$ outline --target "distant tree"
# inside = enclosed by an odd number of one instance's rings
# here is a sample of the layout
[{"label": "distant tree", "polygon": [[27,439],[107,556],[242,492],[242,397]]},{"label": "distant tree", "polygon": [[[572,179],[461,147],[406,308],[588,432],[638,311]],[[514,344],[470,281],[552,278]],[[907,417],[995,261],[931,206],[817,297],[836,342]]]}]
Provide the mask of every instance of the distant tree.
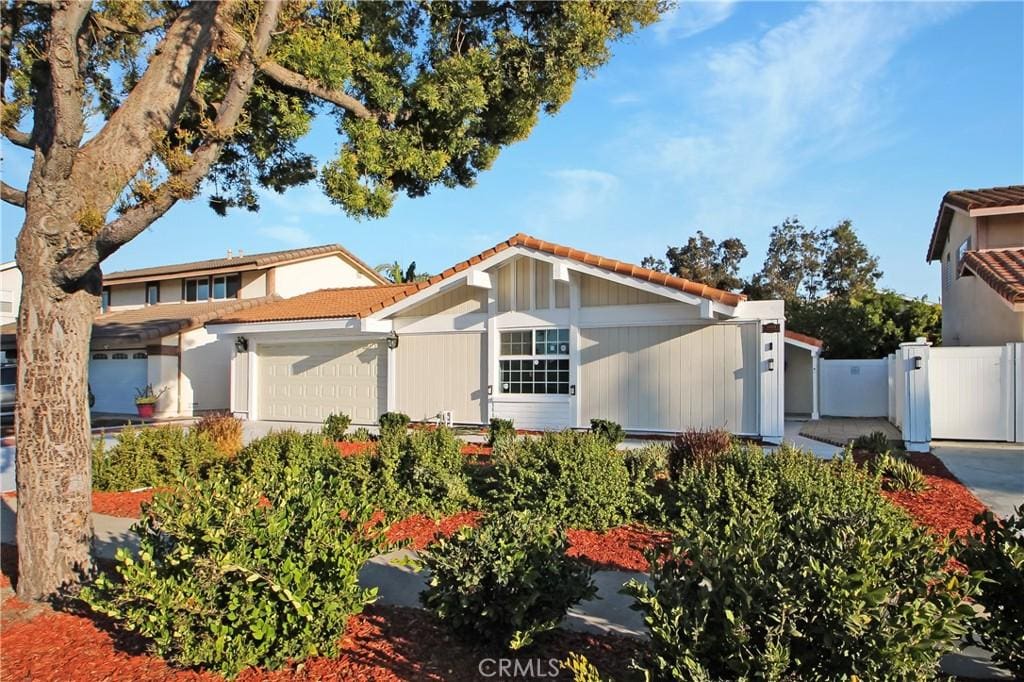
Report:
[{"label": "distant tree", "polygon": [[744,290],[753,299],[782,299],[788,302],[801,298],[812,299],[816,297],[820,289],[822,258],[822,236],[818,231],[804,226],[796,216],[786,218],[781,225],[776,225],[772,229],[766,256],[761,270],[752,277]]},{"label": "distant tree", "polygon": [[393,283],[409,283],[428,279],[432,276],[427,273],[417,273],[416,268],[416,262],[412,261],[407,268],[403,269],[401,265],[398,261],[393,261],[395,262],[382,264],[375,267],[376,271],[382,274]]},{"label": "distant tree", "polygon": [[729,238],[718,242],[698,229],[696,236],[690,237],[685,245],[677,247],[667,247],[665,261],[648,255],[641,261],[641,265],[660,272],[668,271],[673,275],[721,289],[733,290],[743,287],[743,281],[739,276],[739,266],[748,253],[742,241],[737,238]]},{"label": "distant tree", "polygon": [[870,254],[867,248],[854,231],[851,221],[845,220],[823,234],[822,245],[823,256],[821,271],[822,284],[830,296],[847,298],[864,292],[873,290],[883,273],[878,269],[878,259]]}]

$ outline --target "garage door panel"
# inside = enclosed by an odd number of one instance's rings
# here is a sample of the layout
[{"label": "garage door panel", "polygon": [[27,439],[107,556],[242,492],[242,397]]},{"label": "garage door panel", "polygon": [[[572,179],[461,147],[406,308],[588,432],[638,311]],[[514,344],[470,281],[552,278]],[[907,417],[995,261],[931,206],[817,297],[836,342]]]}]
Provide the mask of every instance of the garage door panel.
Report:
[{"label": "garage door panel", "polygon": [[148,382],[148,375],[146,354],[141,348],[127,350],[92,352],[89,364],[89,384],[95,398],[95,404],[92,409],[97,412],[120,413],[134,413],[136,409],[134,401],[136,390],[145,387]]},{"label": "garage door panel", "polygon": [[258,351],[258,413],[260,419],[317,422],[322,421],[332,413],[345,413],[358,423],[374,423],[384,409],[386,397],[386,350],[381,342],[319,342],[259,346]]}]

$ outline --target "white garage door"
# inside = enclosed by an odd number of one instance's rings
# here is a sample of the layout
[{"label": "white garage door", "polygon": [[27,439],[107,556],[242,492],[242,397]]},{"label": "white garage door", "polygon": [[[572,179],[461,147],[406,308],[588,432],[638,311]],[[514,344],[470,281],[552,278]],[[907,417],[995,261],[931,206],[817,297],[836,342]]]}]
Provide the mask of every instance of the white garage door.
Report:
[{"label": "white garage door", "polygon": [[385,409],[386,393],[386,350],[383,342],[326,342],[261,345],[258,349],[258,412],[260,420],[320,422],[332,413],[346,413],[357,423],[373,423]]},{"label": "white garage door", "polygon": [[136,409],[134,401],[136,390],[144,388],[147,383],[147,353],[141,349],[99,351],[91,353],[89,367],[89,385],[95,397],[95,404],[92,409],[97,412],[120,413],[135,413]]}]

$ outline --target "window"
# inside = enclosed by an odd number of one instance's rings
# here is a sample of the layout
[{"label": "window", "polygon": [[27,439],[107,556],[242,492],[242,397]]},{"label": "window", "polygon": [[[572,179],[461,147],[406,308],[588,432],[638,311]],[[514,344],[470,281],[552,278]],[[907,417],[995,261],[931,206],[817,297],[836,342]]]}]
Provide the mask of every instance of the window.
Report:
[{"label": "window", "polygon": [[146,284],[146,301],[147,305],[154,305],[160,302],[160,286],[159,282],[151,282]]},{"label": "window", "polygon": [[943,289],[945,290],[949,288],[952,282],[953,268],[951,257],[951,253],[947,253],[946,259],[943,265]]},{"label": "window", "polygon": [[234,274],[235,275],[217,276],[213,277],[212,298],[214,299],[237,298],[240,287],[240,275]]},{"label": "window", "polygon": [[969,236],[959,245],[957,252],[956,273],[956,277],[959,278],[962,264],[966,255],[969,251],[971,247],[971,240]]},{"label": "window", "polygon": [[568,329],[541,329],[503,332],[500,338],[500,371],[501,375],[500,392],[508,394],[532,394],[569,395],[569,359],[563,356],[569,355]]},{"label": "window", "polygon": [[184,300],[190,302],[210,300],[210,285],[209,278],[193,279],[185,280],[184,287]]},{"label": "window", "polygon": [[108,359],[108,355],[105,353],[94,353],[91,357],[95,360],[103,360]]},{"label": "window", "polygon": [[109,310],[111,303],[111,291],[110,287],[103,287],[101,293],[101,312],[106,312]]},{"label": "window", "polygon": [[120,352],[116,352],[111,355],[111,359],[116,360],[127,360],[129,356],[127,353]]},{"label": "window", "polygon": [[146,352],[135,352],[131,355],[133,359],[147,359],[148,356]]}]

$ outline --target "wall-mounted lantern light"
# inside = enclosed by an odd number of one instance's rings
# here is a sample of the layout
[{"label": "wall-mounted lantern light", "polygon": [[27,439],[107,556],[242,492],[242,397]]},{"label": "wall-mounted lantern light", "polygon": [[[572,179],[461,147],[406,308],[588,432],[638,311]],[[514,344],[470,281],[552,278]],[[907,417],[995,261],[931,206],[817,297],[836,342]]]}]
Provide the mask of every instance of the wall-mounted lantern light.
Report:
[{"label": "wall-mounted lantern light", "polygon": [[922,356],[913,356],[913,369],[918,370],[922,369]]},{"label": "wall-mounted lantern light", "polygon": [[393,350],[398,348],[399,342],[399,338],[397,334],[393,330],[386,338],[386,344],[388,349]]},{"label": "wall-mounted lantern light", "polygon": [[767,370],[770,371],[774,371],[775,367],[775,361],[772,357],[767,360]]},{"label": "wall-mounted lantern light", "polygon": [[235,348],[236,352],[240,353],[244,353],[248,351],[248,342],[247,338],[243,336],[240,336],[235,339]]}]

